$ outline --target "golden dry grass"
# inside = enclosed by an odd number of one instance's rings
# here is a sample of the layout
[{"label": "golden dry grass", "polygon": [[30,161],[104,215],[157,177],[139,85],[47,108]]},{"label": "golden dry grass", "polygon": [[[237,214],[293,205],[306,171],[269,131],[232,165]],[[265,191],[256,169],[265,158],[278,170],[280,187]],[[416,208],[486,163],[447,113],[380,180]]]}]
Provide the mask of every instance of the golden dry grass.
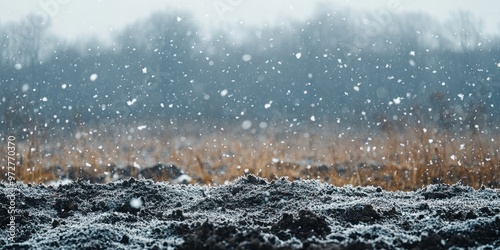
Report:
[{"label": "golden dry grass", "polygon": [[[213,128],[202,130],[184,125],[182,129],[170,129],[160,126],[151,126],[146,129],[126,128],[112,130],[102,127],[95,129],[82,129],[70,136],[47,136],[48,132],[33,133],[28,140],[17,142],[18,162],[16,173],[17,180],[27,183],[46,183],[71,172],[71,178],[82,178],[97,182],[109,181],[113,173],[127,166],[136,177],[140,168],[148,167],[160,162],[175,164],[192,177],[194,182],[205,184],[221,184],[246,174],[254,174],[272,180],[286,175],[291,179],[317,179],[339,186],[348,184],[356,186],[380,186],[387,190],[410,190],[434,183],[454,184],[458,182],[478,188],[482,185],[500,188],[499,136],[464,132],[455,136],[432,128],[401,131],[388,130],[384,132],[373,133],[333,128],[305,127],[296,132],[269,129],[250,132],[237,127],[229,129]],[[164,174],[155,177],[157,181],[168,180],[168,176]],[[3,177],[7,170],[3,167],[0,171]],[[1,152],[7,152],[5,146],[0,146]]]}]

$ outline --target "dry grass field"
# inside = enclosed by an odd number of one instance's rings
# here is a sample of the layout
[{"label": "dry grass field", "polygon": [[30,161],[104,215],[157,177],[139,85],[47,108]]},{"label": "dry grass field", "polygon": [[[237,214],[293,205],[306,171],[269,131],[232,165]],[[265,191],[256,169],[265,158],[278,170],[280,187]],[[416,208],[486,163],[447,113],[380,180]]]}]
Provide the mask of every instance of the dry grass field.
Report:
[{"label": "dry grass field", "polygon": [[[79,178],[93,182],[103,183],[121,178],[139,177],[140,170],[161,163],[174,165],[192,177],[191,183],[215,185],[224,183],[246,174],[252,174],[272,180],[286,175],[290,180],[303,179],[316,179],[339,186],[349,184],[355,186],[380,186],[387,190],[411,190],[435,183],[453,184],[458,182],[477,188],[484,186],[500,188],[500,136],[496,135],[467,132],[452,135],[434,128],[414,129],[404,131],[390,130],[374,133],[332,128],[305,126],[292,132],[280,129],[243,130],[239,127],[223,128],[212,126],[210,130],[196,128],[185,125],[178,128],[166,128],[161,126],[135,127],[119,129],[110,129],[103,126],[95,129],[81,129],[63,136],[50,136],[45,132],[32,133],[27,140],[17,142],[18,161],[16,172],[17,180],[27,183],[47,183],[64,178],[75,179]],[[156,181],[172,181],[166,172],[159,172],[152,177]],[[7,152],[6,145],[1,145],[0,152]],[[6,167],[1,168],[2,177],[7,173]]]}]

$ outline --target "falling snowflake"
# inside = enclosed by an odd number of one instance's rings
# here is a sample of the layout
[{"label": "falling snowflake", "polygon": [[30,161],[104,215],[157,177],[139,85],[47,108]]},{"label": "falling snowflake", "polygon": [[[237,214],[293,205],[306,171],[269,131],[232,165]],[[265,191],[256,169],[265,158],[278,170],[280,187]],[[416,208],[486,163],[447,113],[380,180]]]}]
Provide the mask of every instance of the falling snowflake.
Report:
[{"label": "falling snowflake", "polygon": [[140,209],[142,207],[143,203],[141,199],[139,198],[132,198],[130,201],[130,206],[135,209]]},{"label": "falling snowflake", "polygon": [[94,80],[95,82],[98,77],[98,75],[94,73],[95,74],[91,74],[89,80],[90,78],[90,81],[94,82]]},{"label": "falling snowflake", "polygon": [[249,54],[246,54],[242,56],[242,60],[246,62],[250,61],[252,58],[253,57]]}]

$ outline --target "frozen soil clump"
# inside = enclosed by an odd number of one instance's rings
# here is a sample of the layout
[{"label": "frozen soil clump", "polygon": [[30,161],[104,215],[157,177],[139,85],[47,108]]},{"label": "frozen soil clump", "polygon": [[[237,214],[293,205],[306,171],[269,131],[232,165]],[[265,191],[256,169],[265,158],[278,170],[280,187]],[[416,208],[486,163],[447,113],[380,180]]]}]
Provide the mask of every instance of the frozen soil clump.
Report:
[{"label": "frozen soil clump", "polygon": [[[376,187],[338,187],[314,181],[289,181],[283,178],[270,182],[249,174],[230,184],[210,187],[195,185],[173,185],[133,179],[105,184],[92,184],[81,181],[55,187],[50,186],[17,184],[13,187],[0,182],[0,216],[1,220],[0,245],[5,249],[56,249],[60,248],[99,249],[161,249],[171,247],[179,249],[369,249],[373,248],[386,249],[399,248],[422,249],[433,247],[440,249],[455,247],[483,247],[487,249],[500,249],[500,190],[485,188],[477,190],[465,186],[432,185],[414,192],[388,192]],[[17,223],[16,242],[7,242],[8,194],[16,195]]]}]

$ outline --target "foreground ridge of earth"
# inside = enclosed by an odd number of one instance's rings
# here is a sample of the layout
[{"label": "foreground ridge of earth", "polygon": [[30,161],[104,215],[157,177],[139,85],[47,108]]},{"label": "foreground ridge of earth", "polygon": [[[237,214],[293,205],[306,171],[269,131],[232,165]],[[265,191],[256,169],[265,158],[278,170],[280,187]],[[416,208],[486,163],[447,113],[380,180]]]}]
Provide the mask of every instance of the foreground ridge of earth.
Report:
[{"label": "foreground ridge of earth", "polygon": [[[226,185],[208,187],[197,185],[173,185],[133,179],[105,184],[92,184],[80,181],[55,187],[50,186],[0,183],[0,249],[243,249],[428,249],[465,248],[500,249],[500,190],[485,188],[477,190],[461,185],[432,185],[414,192],[388,192],[376,187],[337,187],[315,181],[289,181],[283,178],[270,182],[252,175],[248,175]],[[9,219],[8,207],[10,194],[15,194],[16,214],[16,235],[15,242],[8,241],[7,226]]]}]

